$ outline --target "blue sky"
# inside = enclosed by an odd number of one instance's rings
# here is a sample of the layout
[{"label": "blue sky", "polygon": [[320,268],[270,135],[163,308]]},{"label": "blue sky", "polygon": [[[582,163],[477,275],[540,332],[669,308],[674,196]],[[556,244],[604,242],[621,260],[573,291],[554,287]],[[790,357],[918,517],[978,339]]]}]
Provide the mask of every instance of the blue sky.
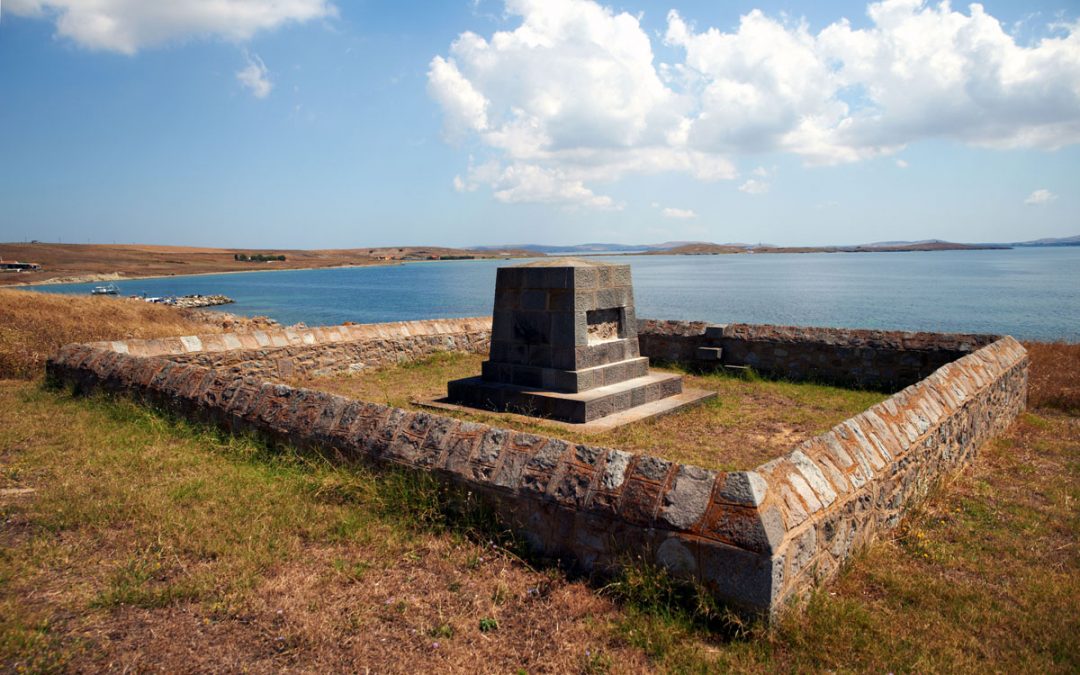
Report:
[{"label": "blue sky", "polygon": [[179,0],[164,14],[116,0],[4,0],[0,10],[0,240],[318,248],[408,244],[448,245],[693,240],[811,245],[933,238],[967,241],[1006,241],[1080,234],[1080,12],[1072,2],[985,3],[982,10],[890,0],[869,13],[867,3],[635,2],[607,5],[567,0],[403,3],[365,2],[226,0],[248,10],[215,16],[202,0]]}]

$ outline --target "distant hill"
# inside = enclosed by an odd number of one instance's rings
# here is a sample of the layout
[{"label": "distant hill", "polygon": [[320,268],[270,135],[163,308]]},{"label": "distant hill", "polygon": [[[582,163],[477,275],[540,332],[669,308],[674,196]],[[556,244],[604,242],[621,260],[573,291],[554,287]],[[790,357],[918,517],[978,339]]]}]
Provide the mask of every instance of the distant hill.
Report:
[{"label": "distant hill", "polygon": [[414,246],[311,250],[243,248],[239,249],[150,245],[87,245],[42,243],[0,243],[0,261],[40,264],[40,269],[0,274],[0,286],[24,283],[114,281],[137,277],[216,273],[260,269],[307,269],[420,261],[538,257],[553,253],[592,255],[619,253],[650,255],[695,255],[844,252],[887,252],[997,249],[1013,247],[1041,247],[1080,246],[1080,236],[1061,238],[1048,238],[1008,244],[970,244],[949,242],[935,239],[918,241],[886,241],[860,245],[801,247],[691,241],[672,241],[650,244],[592,243],[564,246],[531,244],[475,247],[465,249],[434,246]]},{"label": "distant hill", "polygon": [[861,246],[873,248],[902,246],[919,245],[944,244],[951,243],[938,239],[927,239],[929,240],[907,241],[903,240],[878,242],[863,244]]},{"label": "distant hill", "polygon": [[471,250],[489,251],[509,249],[530,251],[543,254],[558,253],[578,253],[587,254],[623,252],[644,252],[658,250],[667,250],[682,246],[694,244],[707,244],[707,242],[674,241],[655,244],[588,243],[572,245],[555,245],[521,244],[494,246],[474,246]]},{"label": "distant hill", "polygon": [[656,249],[645,252],[648,254],[655,255],[705,255],[728,254],[745,253],[753,248],[740,244],[719,244],[703,242],[696,242],[679,245],[666,249]]},{"label": "distant hill", "polygon": [[1013,247],[1058,246],[1080,246],[1080,235],[1063,238],[1047,238],[1023,242],[997,243],[967,243],[951,242],[939,239],[883,241],[856,245],[806,246],[784,246],[767,244],[721,243],[698,241],[672,241],[654,244],[594,243],[567,245],[520,244],[500,246],[475,246],[472,250],[491,251],[513,249],[516,253],[529,252],[538,254],[575,253],[584,255],[611,253],[680,254],[692,255],[754,252],[759,253],[842,252],[885,252],[1001,249]]},{"label": "distant hill", "polygon": [[819,252],[903,252],[926,251],[1008,249],[1010,245],[996,244],[970,244],[949,242],[938,240],[927,240],[922,242],[888,242],[851,246],[799,247],[756,247],[751,251],[755,253],[796,253]]},{"label": "distant hill", "polygon": [[[501,248],[511,248],[518,251],[531,251],[538,254],[573,253],[584,255],[611,253],[622,253],[656,255],[706,255],[752,253],[801,253],[824,252],[894,252],[919,251],[997,249],[1010,248],[1005,244],[971,244],[950,242],[936,240],[878,242],[860,245],[816,246],[777,246],[765,244],[750,245],[741,243],[684,242],[675,241],[658,244],[638,244],[594,243],[565,246],[555,246],[531,244],[518,244]],[[493,250],[497,247],[473,247],[477,250]]]},{"label": "distant hill", "polygon": [[[1053,246],[1080,246],[1080,235],[1071,237],[1057,238],[1046,238],[1022,242],[990,243],[964,244],[981,248],[992,247],[1030,247]],[[917,241],[896,241],[878,242],[861,245],[865,247],[873,248],[890,247],[929,246],[943,243],[954,247],[954,244],[942,240],[933,239]]]},{"label": "distant hill", "polygon": [[58,244],[38,243],[0,243],[0,260],[35,263],[41,266],[37,271],[0,274],[0,286],[23,283],[116,281],[128,278],[278,269],[301,269],[367,265],[417,261],[486,258],[535,257],[536,252],[497,247],[481,251],[454,248],[405,246],[315,250],[265,249],[250,248],[234,249],[130,244],[126,245]]},{"label": "distant hill", "polygon": [[1045,238],[1036,240],[1012,243],[1012,246],[1028,247],[1049,246],[1080,246],[1080,235],[1061,238]]}]

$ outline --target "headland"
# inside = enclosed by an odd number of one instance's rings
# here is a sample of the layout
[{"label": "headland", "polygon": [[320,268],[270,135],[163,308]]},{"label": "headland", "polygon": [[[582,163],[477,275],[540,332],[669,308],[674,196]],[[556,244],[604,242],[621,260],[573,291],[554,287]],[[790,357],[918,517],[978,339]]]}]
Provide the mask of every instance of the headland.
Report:
[{"label": "headland", "polygon": [[509,248],[486,250],[415,246],[304,250],[292,249],[239,249],[131,244],[58,244],[38,243],[0,243],[0,260],[29,262],[38,265],[38,269],[0,274],[0,286],[121,281],[126,279],[255,271],[311,269],[398,264],[404,262],[535,257],[533,252]]}]

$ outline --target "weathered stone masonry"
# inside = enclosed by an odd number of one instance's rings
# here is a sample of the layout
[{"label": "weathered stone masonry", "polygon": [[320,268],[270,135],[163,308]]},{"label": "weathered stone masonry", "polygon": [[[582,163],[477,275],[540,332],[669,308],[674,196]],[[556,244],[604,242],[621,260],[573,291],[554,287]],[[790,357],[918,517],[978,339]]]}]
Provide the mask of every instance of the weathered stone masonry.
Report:
[{"label": "weathered stone masonry", "polygon": [[[970,334],[955,334],[739,324],[711,325],[701,322],[687,322],[646,320],[641,322],[639,338],[642,354],[658,360],[705,365],[709,364],[748,366],[763,375],[800,381],[809,380],[840,385],[894,391],[922,379],[941,367],[993,342],[997,336]],[[701,358],[702,352],[718,349],[705,360]]]},{"label": "weathered stone masonry", "polygon": [[332,372],[356,371],[397,362],[417,360],[442,351],[486,352],[490,343],[491,325],[488,319],[451,319],[446,320],[322,327],[307,329],[281,329],[240,334],[211,335],[100,343],[93,345],[137,355],[164,355],[175,362],[190,363],[226,371],[279,379],[303,375],[324,375]]},{"label": "weathered stone masonry", "polygon": [[[344,459],[390,463],[433,472],[488,497],[506,519],[540,552],[570,559],[587,568],[607,568],[636,555],[703,583],[719,598],[756,612],[773,613],[789,599],[828,579],[852,552],[892,526],[934,483],[968,461],[981,444],[1004,429],[1024,407],[1028,361],[1024,348],[1011,338],[744,326],[713,327],[711,339],[720,339],[726,364],[757,360],[763,370],[780,367],[785,349],[798,365],[781,372],[785,376],[824,379],[816,369],[829,362],[829,345],[840,353],[859,353],[855,363],[838,362],[837,379],[884,387],[893,381],[907,387],[882,403],[752,471],[718,472],[612,449],[587,446],[422,412],[411,412],[271,382],[292,373],[366,367],[450,349],[483,351],[489,338],[490,322],[484,318],[277,331],[267,333],[69,345],[48,361],[48,377],[86,392],[95,389],[121,393],[232,429],[254,430],[301,444],[334,448]],[[710,329],[705,324],[641,322],[641,353],[657,359],[695,361]]]}]

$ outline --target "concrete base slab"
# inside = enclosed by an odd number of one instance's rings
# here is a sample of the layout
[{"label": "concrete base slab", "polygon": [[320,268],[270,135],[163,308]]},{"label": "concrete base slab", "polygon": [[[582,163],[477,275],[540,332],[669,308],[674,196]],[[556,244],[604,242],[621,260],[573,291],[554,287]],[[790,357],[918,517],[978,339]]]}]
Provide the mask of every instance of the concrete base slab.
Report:
[{"label": "concrete base slab", "polygon": [[413,404],[426,408],[488,415],[558,429],[570,430],[587,434],[602,433],[630,423],[641,421],[680,411],[717,397],[717,392],[695,389],[684,389],[681,393],[606,416],[589,422],[575,423],[507,412],[494,411],[450,402],[446,397],[412,401]]}]

